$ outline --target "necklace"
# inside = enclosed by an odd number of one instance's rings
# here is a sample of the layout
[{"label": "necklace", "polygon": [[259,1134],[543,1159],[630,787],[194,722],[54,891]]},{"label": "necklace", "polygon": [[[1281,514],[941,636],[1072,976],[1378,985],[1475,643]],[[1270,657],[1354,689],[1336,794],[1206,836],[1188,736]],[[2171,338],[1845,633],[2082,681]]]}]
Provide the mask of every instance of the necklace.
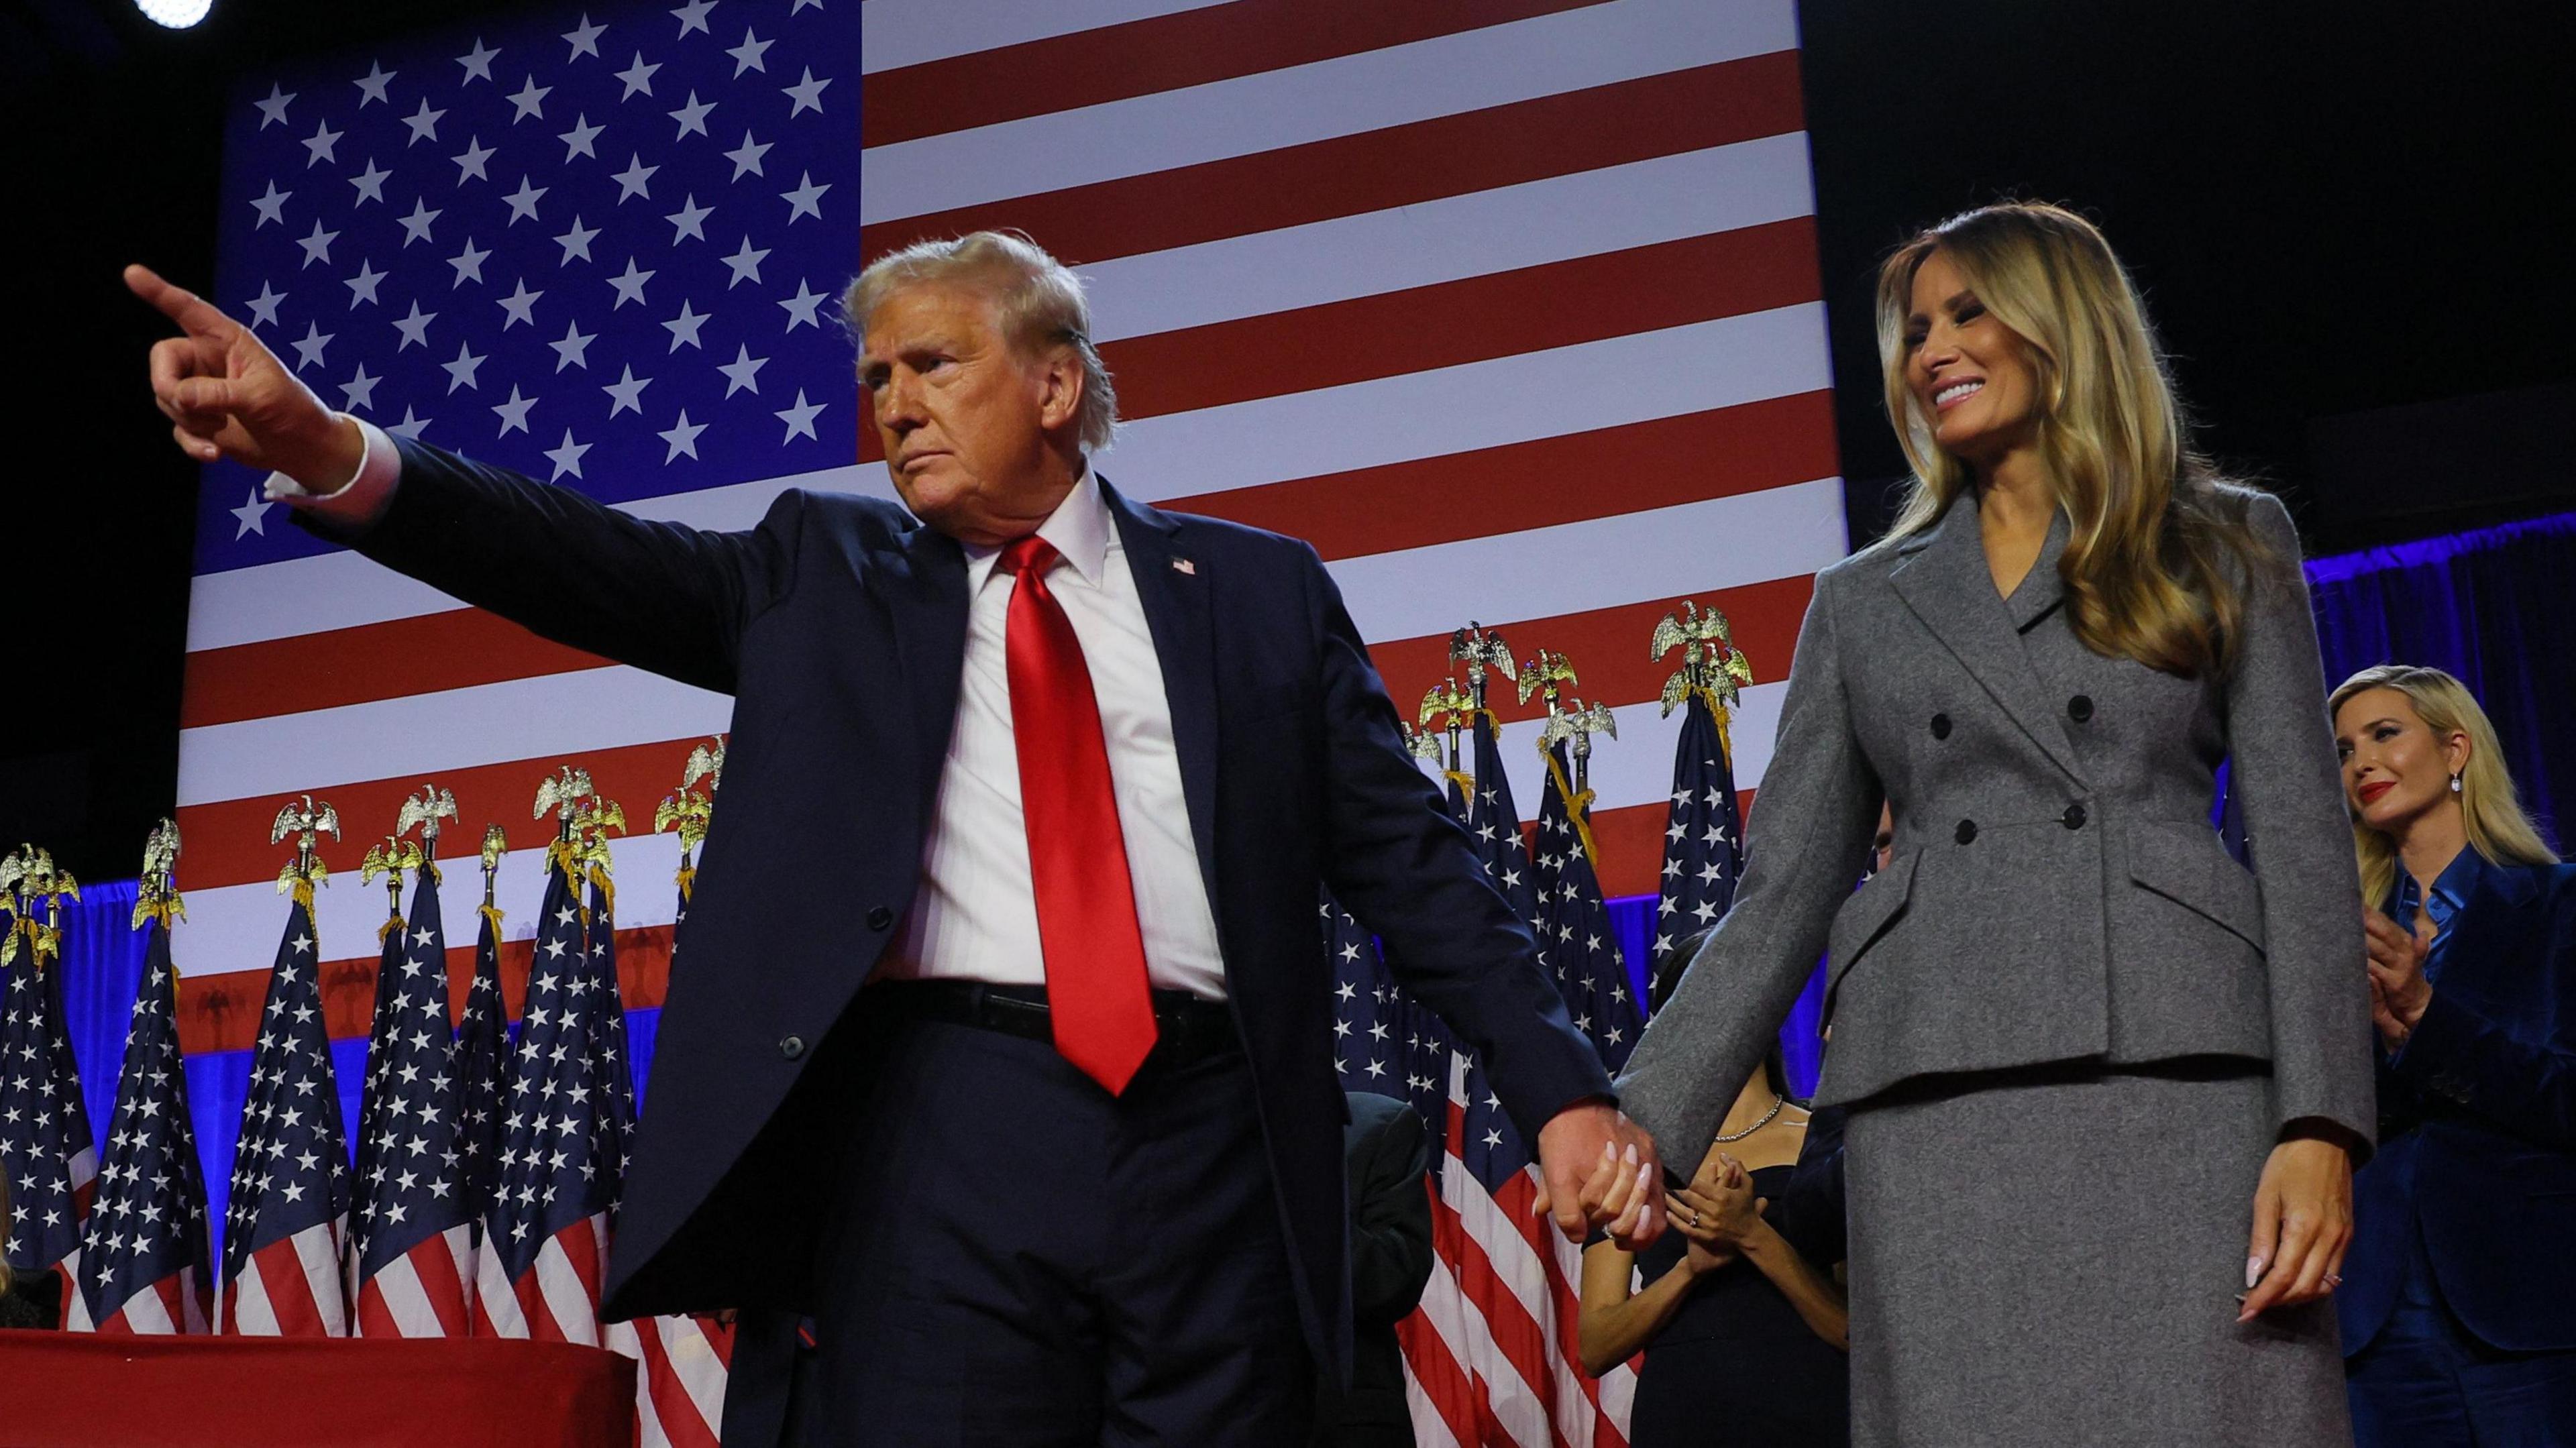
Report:
[{"label": "necklace", "polygon": [[1759,1131],[1779,1115],[1785,1104],[1785,1099],[1775,1094],[1775,1099],[1771,1108],[1753,1125],[1735,1133],[1723,1133],[1716,1136],[1713,1141],[1721,1144],[1739,1141]]}]

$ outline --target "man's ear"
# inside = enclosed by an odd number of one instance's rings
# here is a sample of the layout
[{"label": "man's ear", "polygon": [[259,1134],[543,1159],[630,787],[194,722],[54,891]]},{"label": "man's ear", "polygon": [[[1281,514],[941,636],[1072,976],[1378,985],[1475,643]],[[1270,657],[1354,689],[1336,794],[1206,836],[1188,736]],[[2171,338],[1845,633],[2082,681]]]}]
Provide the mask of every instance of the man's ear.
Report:
[{"label": "man's ear", "polygon": [[1071,347],[1058,347],[1051,352],[1041,369],[1040,423],[1051,434],[1072,427],[1080,413],[1087,379],[1078,357]]}]

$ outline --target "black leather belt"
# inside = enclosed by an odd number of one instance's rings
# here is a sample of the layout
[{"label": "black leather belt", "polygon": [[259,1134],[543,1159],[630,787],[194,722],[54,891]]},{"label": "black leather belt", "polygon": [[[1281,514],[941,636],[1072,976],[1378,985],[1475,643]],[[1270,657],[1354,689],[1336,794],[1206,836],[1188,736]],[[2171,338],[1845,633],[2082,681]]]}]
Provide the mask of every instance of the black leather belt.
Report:
[{"label": "black leather belt", "polygon": [[[949,980],[879,982],[866,987],[862,999],[897,1017],[972,1026],[1053,1044],[1053,1032],[1045,988]],[[1241,1048],[1228,1005],[1222,1002],[1208,1001],[1181,991],[1157,990],[1150,993],[1159,1036],[1146,1067],[1176,1068]]]}]

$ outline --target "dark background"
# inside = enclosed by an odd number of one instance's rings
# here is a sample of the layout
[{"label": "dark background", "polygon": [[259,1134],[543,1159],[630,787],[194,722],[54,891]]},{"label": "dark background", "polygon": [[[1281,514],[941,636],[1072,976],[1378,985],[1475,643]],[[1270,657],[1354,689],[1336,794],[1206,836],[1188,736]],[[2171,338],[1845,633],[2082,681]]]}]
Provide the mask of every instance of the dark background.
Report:
[{"label": "dark background", "polygon": [[[2576,275],[2563,201],[2576,177],[2576,10],[2561,3],[2310,7],[2214,0],[1993,0],[1962,6],[1816,0],[1801,7],[1823,264],[1837,366],[1839,427],[1856,543],[1876,535],[1903,463],[1880,413],[1870,296],[1876,261],[1916,227],[2005,195],[2073,203],[2103,226],[2146,290],[2210,452],[2286,493],[2314,552],[2334,552],[2576,506],[2576,470],[2564,441],[2576,411]],[[5,387],[14,425],[0,580],[11,602],[0,742],[0,847],[43,841],[79,876],[130,876],[145,832],[173,796],[194,476],[147,399],[143,357],[165,328],[117,282],[121,262],[142,259],[191,288],[212,277],[219,125],[229,76],[251,66],[509,7],[469,0],[223,0],[197,30],[163,32],[121,0],[0,0],[0,143],[18,271],[9,292]]]}]

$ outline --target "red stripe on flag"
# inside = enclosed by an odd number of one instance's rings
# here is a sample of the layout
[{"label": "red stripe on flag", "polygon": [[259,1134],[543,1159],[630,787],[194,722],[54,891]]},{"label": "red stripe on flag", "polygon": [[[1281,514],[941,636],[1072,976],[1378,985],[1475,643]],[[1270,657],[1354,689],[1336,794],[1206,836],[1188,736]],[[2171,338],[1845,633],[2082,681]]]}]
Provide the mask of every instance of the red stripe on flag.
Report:
[{"label": "red stripe on flag", "polygon": [[[1655,661],[1647,648],[1657,619],[1680,608],[1678,596],[1530,621],[1485,621],[1524,657],[1542,646],[1565,654],[1581,676],[1574,693],[1618,707],[1658,700],[1667,679],[1680,667],[1677,655]],[[1724,612],[1760,683],[1785,677],[1792,648],[1814,584],[1810,574],[1697,595],[1698,603]],[[1412,717],[1425,691],[1453,674],[1446,634],[1371,645],[1370,654],[1401,714]],[[1498,683],[1487,695],[1496,717],[1504,722],[1542,717],[1546,703],[1536,695],[1524,704],[1508,684]]]},{"label": "red stripe on flag", "polygon": [[[599,793],[649,817],[652,804],[671,792],[681,778],[689,750],[704,740],[694,737],[658,743],[494,763],[470,769],[436,771],[436,782],[455,794],[468,818],[506,822],[512,849],[541,850],[555,838],[553,823],[528,817],[538,785],[565,762],[589,769]],[[281,794],[191,805],[177,811],[177,822],[191,843],[178,868],[183,891],[271,879],[286,856],[266,843],[279,804],[292,796]],[[346,839],[321,841],[318,853],[333,872],[356,872],[370,840],[356,822],[389,822],[396,818],[403,801],[422,786],[421,774],[348,782],[317,781],[313,787],[353,826]]]},{"label": "red stripe on flag", "polygon": [[705,1422],[697,1405],[678,1378],[656,1323],[648,1319],[628,1324],[633,1328],[641,1361],[641,1389],[649,1399],[663,1438],[675,1448],[720,1448],[715,1426]]},{"label": "red stripe on flag", "polygon": [[[279,1337],[320,1337],[328,1335],[321,1305],[317,1300],[294,1236],[272,1243],[251,1253],[245,1270],[257,1273]],[[228,1331],[238,1331],[229,1300],[238,1290],[238,1283],[229,1288],[225,1322]]]},{"label": "red stripe on flag", "polygon": [[453,610],[193,652],[187,656],[180,727],[191,728],[602,666],[608,660],[540,638],[518,625],[478,609]]},{"label": "red stripe on flag", "polygon": [[1328,561],[1491,536],[1758,491],[1837,475],[1830,392],[1818,391],[1737,406],[1370,468],[1164,500],[1157,506],[1231,520],[1304,538]]},{"label": "red stripe on flag", "polygon": [[1783,51],[1166,171],[967,206],[862,226],[860,255],[874,258],[920,240],[992,228],[1020,227],[1070,266],[1191,245],[1797,131],[1804,126],[1797,51]]},{"label": "red stripe on flag", "polygon": [[1112,342],[1101,351],[1117,382],[1121,414],[1131,419],[1178,413],[1592,342],[1816,301],[1822,297],[1812,218],[1796,218],[1397,291]]},{"label": "red stripe on flag", "polygon": [[[269,969],[190,973],[177,982],[176,1018],[182,1054],[249,1049],[255,1043]],[[627,1010],[658,1008],[665,998],[675,926],[657,925],[616,931],[621,1002]],[[335,1040],[363,1039],[370,1034],[378,956],[372,955],[323,962],[319,974],[327,1033]],[[533,938],[502,941],[500,952],[502,994],[511,1021],[519,1019],[536,944]],[[463,944],[451,944],[445,953],[451,1024],[460,1023],[474,968],[474,943],[470,935]]]},{"label": "red stripe on flag", "polygon": [[1383,0],[1237,0],[1233,3],[1091,29],[869,74],[861,85],[860,135],[873,147],[1255,74],[1599,4],[1605,0],[1478,0],[1475,5],[1390,6]]}]

